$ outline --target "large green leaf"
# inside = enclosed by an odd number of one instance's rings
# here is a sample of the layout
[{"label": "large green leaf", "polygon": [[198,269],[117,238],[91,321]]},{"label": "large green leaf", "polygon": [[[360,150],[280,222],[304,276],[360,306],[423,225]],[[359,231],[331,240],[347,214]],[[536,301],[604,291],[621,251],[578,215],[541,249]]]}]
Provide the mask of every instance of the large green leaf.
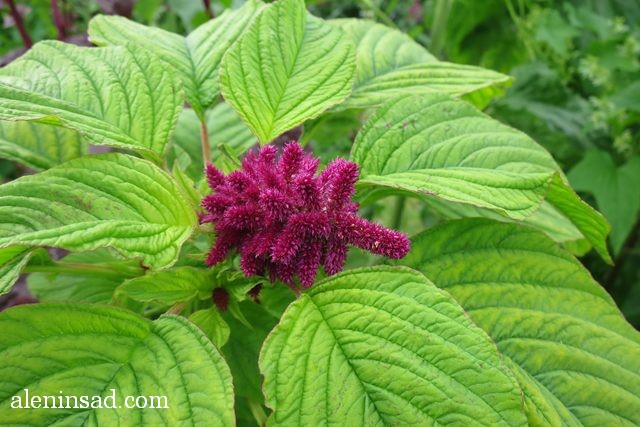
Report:
[{"label": "large green leaf", "polygon": [[524,391],[527,414],[532,425],[585,425],[589,426],[624,425],[632,426],[640,424],[640,334],[625,321],[612,300],[578,261],[541,233],[531,228],[514,224],[505,224],[484,219],[468,219],[450,222],[422,233],[413,239],[412,250],[402,263],[420,270],[439,286],[451,293],[470,315],[472,320],[489,334],[502,354],[507,357]]},{"label": "large green leaf", "polygon": [[0,121],[0,157],[21,163],[30,168],[37,170],[47,169],[65,161],[82,156],[87,153],[87,144],[83,143],[78,132],[54,126],[30,122],[22,122]]},{"label": "large green leaf", "polygon": [[525,423],[520,392],[514,377],[501,360],[491,340],[469,320],[459,305],[446,293],[438,289],[419,273],[406,268],[379,267],[346,272],[320,282],[290,306],[264,344],[260,364],[265,377],[264,389],[268,405],[274,409],[271,421],[278,425],[419,425],[472,424],[517,426]]},{"label": "large green leaf", "polygon": [[136,47],[155,53],[166,65],[174,69],[183,82],[187,100],[197,113],[202,117],[207,107],[211,105],[219,93],[218,74],[219,65],[225,52],[234,43],[264,6],[261,1],[249,0],[239,9],[234,11],[228,10],[213,20],[207,22],[185,37],[159,28],[145,26],[122,17],[101,15],[92,19],[89,25],[90,40],[97,45],[126,45],[133,42]]},{"label": "large green leaf", "polygon": [[0,247],[20,245],[54,246],[77,251],[85,251],[111,245],[126,257],[139,257],[148,267],[159,268],[169,266],[175,261],[181,245],[191,234],[196,222],[195,213],[189,207],[172,178],[150,162],[122,154],[111,153],[72,160],[36,175],[23,177],[0,187]]},{"label": "large green leaf", "polygon": [[230,48],[223,60],[220,72],[221,87],[225,100],[229,102],[263,143],[267,143],[286,131],[307,120],[317,116],[325,110],[343,100],[350,94],[355,72],[355,49],[342,30],[308,14],[304,7],[304,2],[299,0],[279,0],[264,10],[238,42]]},{"label": "large green leaf", "polygon": [[17,246],[0,249],[0,295],[8,292],[19,277],[24,266],[28,263],[32,253],[29,247]]},{"label": "large green leaf", "polygon": [[442,92],[458,96],[485,89],[492,86],[503,86],[511,79],[507,76],[484,68],[437,61],[428,51],[402,32],[371,21],[356,19],[338,19],[329,22],[345,31],[356,45],[357,61],[357,73],[352,95],[340,108],[366,108],[379,105],[390,98],[397,95]]},{"label": "large green leaf", "polygon": [[356,138],[352,151],[352,159],[361,166],[360,189],[371,190],[371,197],[393,193],[406,192],[454,203],[461,203],[496,212],[517,220],[523,220],[538,210],[546,196],[552,205],[572,222],[605,259],[609,259],[605,241],[609,228],[604,218],[581,201],[562,179],[560,170],[549,153],[526,135],[488,117],[469,104],[444,94],[426,94],[417,96],[402,96],[384,105],[369,119]]},{"label": "large green leaf", "polygon": [[[152,425],[182,425],[186,420],[193,425],[208,425],[233,426],[233,391],[229,369],[218,351],[198,329],[183,318],[172,316],[164,316],[152,322],[130,312],[106,306],[93,305],[39,304],[14,308],[0,314],[0,352],[3,362],[0,368],[0,411],[3,423],[15,425],[116,425],[129,426]],[[97,408],[17,409],[10,406],[20,398],[25,406],[25,388],[31,396],[62,396],[66,405],[66,396],[92,396],[110,397],[115,389],[115,401],[105,401],[110,405],[115,404],[115,408]],[[126,408],[126,396],[139,397],[166,396],[166,403],[155,399],[156,409]]]},{"label": "large green leaf", "polygon": [[37,44],[24,55],[0,71],[0,120],[28,120],[57,125],[78,131],[89,142],[136,150],[155,160],[161,158],[183,103],[183,94],[179,80],[155,57],[140,50],[131,50],[127,47],[85,48],[54,41],[45,41]]}]

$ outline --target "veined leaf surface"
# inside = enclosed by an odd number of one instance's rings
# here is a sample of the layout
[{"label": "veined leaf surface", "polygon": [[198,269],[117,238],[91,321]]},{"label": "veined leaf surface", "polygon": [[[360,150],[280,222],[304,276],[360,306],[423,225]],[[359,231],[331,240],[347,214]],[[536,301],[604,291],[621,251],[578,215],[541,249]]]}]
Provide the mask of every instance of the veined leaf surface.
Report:
[{"label": "veined leaf surface", "polygon": [[240,115],[262,143],[267,143],[286,131],[319,114],[343,100],[350,94],[355,74],[355,54],[353,46],[342,30],[308,14],[303,1],[295,0],[280,0],[267,7],[255,20],[253,24],[224,57],[220,72],[221,87],[224,98]]},{"label": "veined leaf surface", "polygon": [[143,51],[127,47],[87,48],[54,41],[45,41],[37,44],[24,55],[0,71],[0,120],[28,120],[65,127],[78,131],[88,142],[135,150],[156,161],[161,158],[183,104],[183,92],[179,80],[154,56]]},{"label": "veined leaf surface", "polygon": [[601,426],[606,425],[632,426],[640,424],[640,334],[627,323],[609,296],[576,259],[538,231],[521,225],[500,223],[484,219],[468,219],[449,222],[424,232],[413,238],[412,250],[402,264],[418,269],[437,285],[452,294],[469,314],[472,320],[489,334],[502,354],[506,356],[524,391],[527,414],[531,425]]},{"label": "veined leaf surface", "polygon": [[[57,423],[71,425],[119,425],[128,426],[151,425],[176,425],[188,420],[193,425],[207,425],[234,426],[233,391],[229,369],[221,355],[196,326],[178,316],[163,316],[152,322],[128,311],[100,305],[39,304],[16,307],[0,314],[0,352],[3,362],[0,368],[0,411],[3,423],[27,425],[50,425]],[[60,396],[60,390],[67,396],[110,396],[115,389],[115,408],[71,408],[11,409],[13,399],[21,398],[23,407],[28,388],[30,396]],[[125,396],[166,397],[166,408],[162,400],[155,400],[154,408],[127,408]]]},{"label": "veined leaf surface", "polygon": [[87,144],[83,142],[79,134],[72,130],[44,124],[25,121],[0,121],[0,157],[15,161],[35,170],[44,170],[71,159],[83,156],[87,153]]},{"label": "veined leaf surface", "polygon": [[291,304],[262,347],[260,365],[265,377],[264,389],[268,405],[275,410],[270,420],[273,425],[443,425],[448,424],[525,425],[520,392],[514,377],[500,359],[492,342],[464,313],[460,306],[446,293],[439,290],[422,275],[413,270],[389,267],[378,267],[346,272],[320,282]]},{"label": "veined leaf surface", "polygon": [[22,177],[0,187],[0,247],[19,245],[54,246],[77,251],[86,251],[107,246],[115,247],[123,256],[141,258],[144,264],[153,268],[162,268],[171,265],[177,257],[181,245],[191,234],[196,223],[195,213],[190,208],[173,179],[151,162],[122,154],[112,153],[75,159],[36,175]]},{"label": "veined leaf surface", "polygon": [[[402,32],[371,21],[356,19],[336,19],[328,22],[344,30],[353,41],[356,47],[356,78],[351,96],[337,108],[367,108],[377,106],[397,95],[441,92],[459,96],[487,89],[493,87],[504,87],[510,80],[509,76],[479,67],[437,61],[426,49]],[[496,88],[488,92],[497,92]]]},{"label": "veined leaf surface", "polygon": [[361,166],[360,188],[371,190],[372,196],[405,192],[439,198],[448,202],[468,204],[479,208],[492,210],[517,220],[524,220],[538,210],[545,197],[559,213],[563,213],[606,260],[610,260],[606,246],[606,236],[610,228],[602,216],[583,202],[564,181],[559,168],[549,153],[525,134],[491,119],[469,104],[444,94],[427,94],[400,97],[382,106],[368,121],[358,135],[350,157]]},{"label": "veined leaf surface", "polygon": [[89,25],[89,36],[91,41],[98,45],[126,45],[133,42],[137,48],[153,52],[180,77],[184,85],[186,98],[198,115],[202,117],[207,107],[211,105],[219,93],[218,72],[221,60],[227,50],[246,29],[255,17],[264,7],[264,3],[256,0],[249,0],[238,10],[227,10],[218,17],[200,26],[186,37],[158,28],[145,26],[122,17],[101,15],[92,19]]}]

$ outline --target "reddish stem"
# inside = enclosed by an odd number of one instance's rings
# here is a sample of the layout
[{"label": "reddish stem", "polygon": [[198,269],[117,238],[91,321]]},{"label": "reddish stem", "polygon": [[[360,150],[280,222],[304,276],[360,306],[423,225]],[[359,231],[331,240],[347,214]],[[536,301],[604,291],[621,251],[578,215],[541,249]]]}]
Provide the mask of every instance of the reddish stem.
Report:
[{"label": "reddish stem", "polygon": [[210,0],[203,0],[205,11],[205,12],[209,18],[209,19],[213,19],[215,16],[211,7],[211,3]]},{"label": "reddish stem", "polygon": [[24,26],[23,20],[16,7],[13,0],[6,0],[9,6],[10,12],[13,19],[23,42],[24,48],[28,49],[33,45],[32,41]]},{"label": "reddish stem", "polygon": [[57,29],[58,35],[58,40],[63,40],[66,36],[66,30],[65,21],[60,10],[57,0],[51,0],[51,7],[54,23]]}]

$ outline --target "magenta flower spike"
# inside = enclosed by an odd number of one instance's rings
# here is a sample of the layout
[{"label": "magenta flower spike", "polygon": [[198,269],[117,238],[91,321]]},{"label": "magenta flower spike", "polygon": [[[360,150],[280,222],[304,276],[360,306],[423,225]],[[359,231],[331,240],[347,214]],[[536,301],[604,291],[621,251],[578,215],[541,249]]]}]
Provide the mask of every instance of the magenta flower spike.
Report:
[{"label": "magenta flower spike", "polygon": [[242,169],[225,176],[210,163],[206,169],[207,180],[213,192],[202,200],[203,213],[200,217],[201,223],[213,223],[218,238],[205,260],[208,266],[222,262],[234,248],[240,254],[242,270],[246,276],[261,275],[292,285],[297,276],[303,288],[313,285],[319,267],[323,266],[328,275],[336,274],[344,268],[349,244],[376,254],[396,259],[404,257],[409,250],[410,243],[406,235],[371,222],[357,215],[358,205],[352,201],[359,172],[357,164],[337,158],[321,173],[316,175],[320,160],[306,153],[296,141],[285,146],[279,159],[275,146],[265,146],[258,152],[249,152],[242,164]]}]

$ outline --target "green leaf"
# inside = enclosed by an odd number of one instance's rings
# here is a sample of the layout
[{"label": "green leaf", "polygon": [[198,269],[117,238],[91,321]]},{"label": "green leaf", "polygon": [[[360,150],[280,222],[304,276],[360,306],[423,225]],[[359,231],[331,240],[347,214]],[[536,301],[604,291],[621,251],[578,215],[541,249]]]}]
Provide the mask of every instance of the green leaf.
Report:
[{"label": "green leaf", "polygon": [[[225,144],[241,154],[253,146],[257,144],[257,140],[251,131],[242,121],[236,112],[227,103],[221,103],[205,113],[205,117],[211,150],[211,158],[218,169],[224,170],[224,156],[219,147],[221,144]],[[190,109],[184,109],[179,118],[173,138],[172,149],[169,154],[170,165],[175,162],[193,179],[198,180],[202,178],[204,169],[200,136],[200,123],[194,111]]]},{"label": "green leaf", "polygon": [[585,157],[569,172],[568,177],[575,189],[593,194],[599,209],[612,225],[611,241],[614,254],[618,254],[635,223],[640,209],[640,193],[636,185],[640,180],[640,157],[636,156],[620,167],[616,166],[610,155],[606,151],[594,150],[586,153]]},{"label": "green leaf", "polygon": [[542,13],[538,15],[535,29],[534,38],[537,42],[545,43],[556,53],[561,56],[566,55],[572,39],[580,35],[580,31],[564,20],[558,10],[552,9],[542,9]]},{"label": "green leaf", "polygon": [[29,122],[18,122],[0,121],[0,157],[15,161],[35,170],[47,169],[71,159],[87,154],[87,144],[83,143],[78,133],[59,127]]},{"label": "green leaf", "polygon": [[[536,211],[526,218],[526,223],[544,232],[551,237],[557,242],[564,243],[579,241],[585,241],[581,232],[564,216],[547,201],[545,200]],[[447,219],[456,219],[478,217],[483,217],[504,222],[518,222],[518,221],[491,211],[480,209],[470,205],[448,203],[432,197],[427,200],[430,207],[441,217]],[[588,249],[591,249],[590,244]]]},{"label": "green leaf", "polygon": [[412,171],[395,173],[387,175],[367,175],[359,181],[360,188],[379,187],[389,189],[388,194],[405,192],[428,195],[456,203],[463,203],[478,207],[490,209],[519,220],[523,219],[537,210],[548,188],[552,175],[547,173],[538,173],[520,174],[511,172],[468,167],[446,167],[439,169],[419,169]]},{"label": "green leaf", "polygon": [[224,98],[238,112],[262,143],[267,143],[286,131],[319,114],[342,101],[350,94],[355,72],[355,58],[354,47],[346,38],[342,30],[308,14],[301,0],[279,0],[266,8],[257,18],[240,40],[230,48],[223,60],[220,72],[220,81]]},{"label": "green leaf", "polygon": [[262,380],[258,365],[258,358],[262,344],[271,330],[277,323],[278,319],[274,317],[259,305],[251,301],[243,301],[237,305],[243,314],[247,324],[238,320],[230,313],[225,316],[231,330],[230,341],[223,347],[222,351],[228,361],[232,374],[236,396],[249,399],[258,403],[263,403]]},{"label": "green leaf", "polygon": [[216,307],[209,307],[211,308],[196,311],[189,316],[189,320],[200,328],[211,341],[218,349],[222,348],[228,341],[230,334],[230,329],[228,325],[222,317],[219,311]]},{"label": "green leaf", "polygon": [[175,262],[182,244],[191,234],[196,223],[196,216],[180,192],[176,183],[163,171],[148,161],[117,153],[111,153],[72,160],[36,175],[22,177],[0,187],[0,247],[20,245],[54,246],[76,251],[87,251],[102,247],[111,246],[127,257],[141,258],[144,264],[153,268],[167,267]]},{"label": "green leaf", "polygon": [[60,126],[78,131],[88,142],[135,150],[156,161],[161,158],[183,104],[183,95],[180,83],[171,71],[161,65],[158,59],[140,50],[133,51],[126,47],[90,48],[80,47],[55,41],[45,41],[37,44],[24,55],[0,71],[0,120],[27,120]]},{"label": "green leaf", "polygon": [[24,266],[29,262],[32,252],[29,247],[17,246],[6,248],[0,249],[0,295],[4,294],[10,291],[13,285],[19,277]]},{"label": "green leaf", "polygon": [[524,425],[521,397],[517,383],[498,355],[493,344],[483,331],[473,324],[448,294],[435,287],[420,273],[404,268],[380,267],[350,271],[321,281],[289,307],[278,325],[267,339],[261,352],[260,367],[265,376],[264,389],[268,405],[275,410],[270,421],[278,425],[441,425],[449,424]]},{"label": "green leaf", "polygon": [[613,264],[613,262],[607,248],[606,238],[612,228],[607,221],[596,211],[590,206],[579,198],[575,192],[557,176],[553,179],[547,195],[547,200],[560,212],[572,220],[573,224],[577,227],[600,255],[606,263]]},{"label": "green leaf", "polygon": [[440,287],[451,293],[469,314],[472,320],[489,334],[516,374],[525,394],[526,411],[531,425],[638,425],[640,421],[640,334],[625,321],[612,300],[578,261],[541,233],[531,228],[513,224],[505,224],[483,219],[468,219],[449,222],[420,234],[413,239],[412,250],[401,263],[420,270]]},{"label": "green leaf", "polygon": [[[0,334],[0,351],[3,361],[0,371],[0,408],[4,423],[16,425],[179,425],[185,420],[198,425],[234,426],[233,391],[229,369],[220,354],[199,330],[185,319],[174,316],[164,316],[152,322],[130,312],[106,306],[92,305],[39,304],[16,307],[0,314],[0,330],[12,332]],[[25,388],[31,396],[71,396],[111,396],[115,389],[115,399],[105,401],[109,405],[115,404],[116,408],[70,409],[11,409],[11,402],[20,397],[25,405]],[[166,404],[155,399],[156,409],[126,408],[125,396],[166,396]]]},{"label": "green leaf", "polygon": [[475,92],[496,85],[504,85],[510,80],[509,76],[479,67],[442,62],[406,66],[377,76],[373,79],[355,87],[351,97],[343,106],[347,108],[367,108],[379,105],[391,98],[400,95],[440,92],[449,94],[453,96],[459,96]]},{"label": "green leaf", "polygon": [[[71,253],[52,266],[52,272],[30,273],[27,279],[27,285],[30,292],[41,302],[69,302],[110,303],[116,288],[126,280],[144,273],[135,260],[123,260],[113,254],[105,247],[92,252]],[[55,273],[56,268],[65,268],[58,273]]]},{"label": "green leaf", "polygon": [[386,104],[373,114],[358,134],[350,156],[361,168],[360,188],[369,191],[362,195],[370,198],[399,193],[410,193],[437,199],[450,203],[460,203],[495,212],[517,220],[524,220],[538,210],[546,196],[555,209],[569,219],[591,243],[604,258],[608,259],[605,240],[609,225],[600,215],[582,202],[560,177],[561,171],[547,151],[526,135],[488,117],[469,104],[444,94],[427,94],[419,96],[403,96]]},{"label": "green leaf", "polygon": [[204,299],[210,297],[214,285],[210,271],[191,267],[178,267],[172,269],[154,272],[127,281],[117,288],[117,294],[126,296],[134,300],[144,302],[155,302],[169,306],[181,302],[187,302],[199,298]]},{"label": "green leaf", "polygon": [[443,62],[439,62],[425,49],[405,34],[399,31],[371,21],[356,19],[340,19],[328,21],[335,26],[343,29],[353,41],[356,46],[356,65],[357,73],[352,94],[339,108],[358,108],[362,109],[380,105],[392,97],[405,94],[414,94],[442,92],[457,96],[474,92],[493,86],[503,86],[510,80],[509,76],[478,67]]},{"label": "green leaf", "polygon": [[89,36],[91,41],[98,45],[126,45],[133,42],[137,48],[154,53],[167,65],[173,69],[183,82],[187,100],[198,115],[203,116],[205,111],[213,102],[220,91],[218,81],[218,69],[223,56],[227,50],[245,30],[265,5],[259,1],[249,0],[239,9],[234,11],[228,10],[213,20],[207,22],[185,37],[159,28],[145,26],[122,17],[100,15],[93,18],[89,24]]}]

